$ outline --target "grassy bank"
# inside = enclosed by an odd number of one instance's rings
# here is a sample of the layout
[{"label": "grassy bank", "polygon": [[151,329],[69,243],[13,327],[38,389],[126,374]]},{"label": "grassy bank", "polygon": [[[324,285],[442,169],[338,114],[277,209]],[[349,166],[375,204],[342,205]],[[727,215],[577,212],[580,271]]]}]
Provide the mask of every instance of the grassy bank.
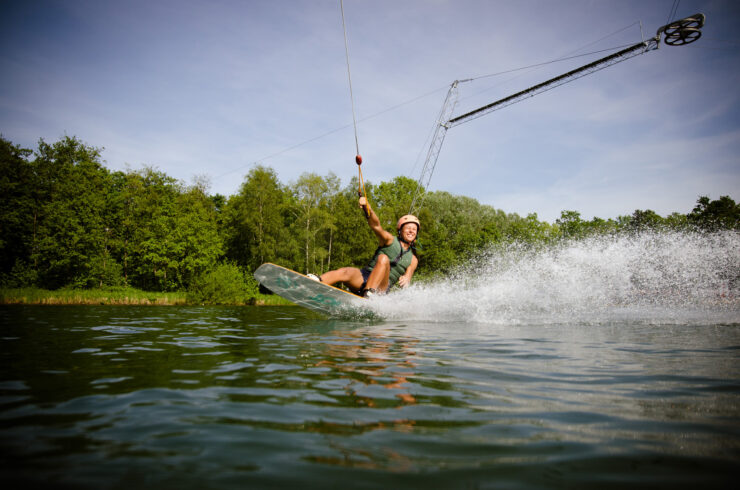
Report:
[{"label": "grassy bank", "polygon": [[[167,306],[188,305],[187,292],[173,292],[165,293],[144,291],[132,288],[118,288],[83,290],[75,289],[48,290],[33,288],[23,288],[21,289],[0,289],[0,304],[59,305],[150,305]],[[257,297],[247,299],[243,302],[233,304],[238,306],[245,305],[291,305],[293,304],[275,295],[266,295],[258,294]]]}]

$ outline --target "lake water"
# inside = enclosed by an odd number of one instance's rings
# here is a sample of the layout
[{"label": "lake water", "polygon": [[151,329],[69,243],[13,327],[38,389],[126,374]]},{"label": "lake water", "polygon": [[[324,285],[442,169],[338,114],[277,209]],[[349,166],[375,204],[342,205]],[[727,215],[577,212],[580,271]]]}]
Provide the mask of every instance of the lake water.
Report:
[{"label": "lake water", "polygon": [[582,242],[540,252],[514,248],[482,258],[456,278],[420,286],[371,302],[372,313],[330,320],[296,307],[53,307],[9,306],[0,308],[0,482],[58,488],[416,488],[520,488],[729,487],[740,461],[740,304],[736,283],[740,243],[737,235],[667,235]]}]

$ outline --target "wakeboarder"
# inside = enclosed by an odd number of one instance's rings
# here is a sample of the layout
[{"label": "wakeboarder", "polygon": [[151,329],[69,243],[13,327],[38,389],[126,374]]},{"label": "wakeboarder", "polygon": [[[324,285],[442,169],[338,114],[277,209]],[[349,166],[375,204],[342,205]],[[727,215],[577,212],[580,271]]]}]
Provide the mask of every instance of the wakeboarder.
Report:
[{"label": "wakeboarder", "polygon": [[403,288],[408,286],[418,265],[418,259],[415,253],[415,242],[420,229],[420,223],[417,217],[413,215],[404,215],[398,221],[396,226],[397,234],[393,235],[382,227],[379,219],[370,206],[366,198],[363,196],[359,198],[359,206],[364,210],[370,227],[377,237],[379,245],[372,260],[364,268],[346,267],[326,272],[320,277],[313,274],[307,274],[312,278],[328,285],[342,283],[356,294],[367,297],[377,294],[384,294],[396,283]]}]

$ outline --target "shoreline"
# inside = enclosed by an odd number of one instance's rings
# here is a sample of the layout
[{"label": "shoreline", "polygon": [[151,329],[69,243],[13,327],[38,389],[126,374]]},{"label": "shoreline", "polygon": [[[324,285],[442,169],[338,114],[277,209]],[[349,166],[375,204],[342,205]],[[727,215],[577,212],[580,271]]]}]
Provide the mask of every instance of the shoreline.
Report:
[{"label": "shoreline", "polygon": [[55,291],[33,288],[23,288],[19,289],[0,289],[0,305],[34,305],[53,306],[76,305],[143,306],[289,306],[294,304],[275,295],[258,294],[255,298],[248,298],[241,302],[212,304],[202,304],[187,302],[187,292],[150,292],[132,289],[93,290],[65,289]]}]

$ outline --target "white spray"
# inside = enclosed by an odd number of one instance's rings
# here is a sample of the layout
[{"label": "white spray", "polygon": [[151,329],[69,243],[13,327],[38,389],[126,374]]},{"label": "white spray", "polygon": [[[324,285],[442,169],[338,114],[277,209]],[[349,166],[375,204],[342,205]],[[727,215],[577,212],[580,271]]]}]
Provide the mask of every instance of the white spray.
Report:
[{"label": "white spray", "polygon": [[540,324],[579,323],[597,324],[624,321],[655,324],[740,324],[740,233],[733,231],[714,233],[663,232],[598,237],[537,248],[519,244],[489,250],[454,274],[442,280],[417,285],[372,301],[372,309],[385,320],[509,324],[535,323]]}]

